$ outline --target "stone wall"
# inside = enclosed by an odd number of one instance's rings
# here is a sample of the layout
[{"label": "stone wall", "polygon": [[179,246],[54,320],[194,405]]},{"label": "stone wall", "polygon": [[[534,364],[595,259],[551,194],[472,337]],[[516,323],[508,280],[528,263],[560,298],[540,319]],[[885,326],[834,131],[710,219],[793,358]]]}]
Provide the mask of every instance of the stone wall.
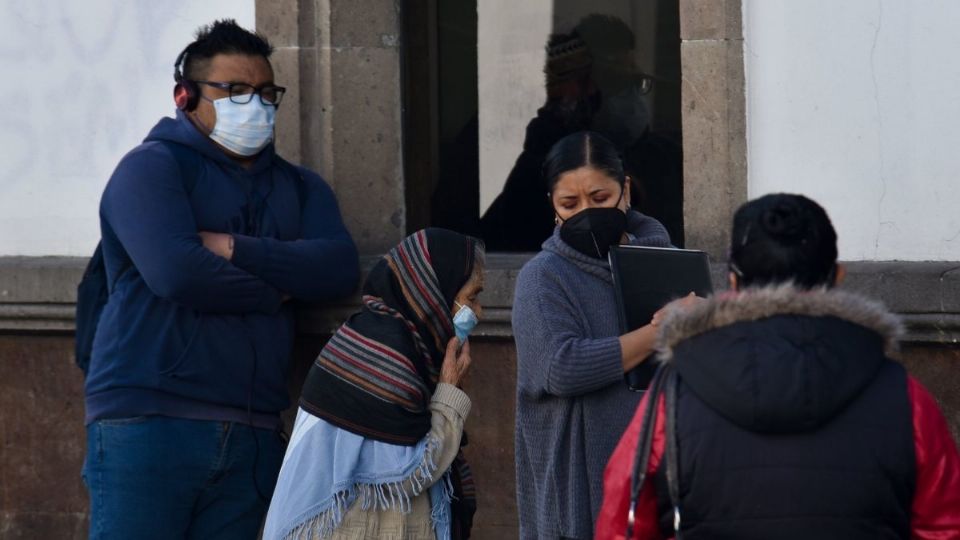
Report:
[{"label": "stone wall", "polygon": [[746,135],[743,48],[740,0],[680,0],[682,95],[681,99],[683,143],[685,245],[706,251],[718,260],[723,260],[728,244],[729,224],[736,208],[747,200]]},{"label": "stone wall", "polygon": [[[85,449],[81,374],[73,362],[72,319],[74,288],[85,263],[82,259],[0,259],[0,539],[55,538],[86,538],[88,500],[79,476]],[[475,472],[480,507],[476,521],[476,538],[501,540],[516,537],[517,527],[513,457],[516,357],[509,323],[515,277],[527,256],[490,255],[488,260],[487,287],[483,297],[485,317],[474,340],[474,366],[464,387],[475,403],[467,425],[471,443],[466,452]],[[882,300],[905,319],[908,331],[902,357],[905,366],[936,396],[957,441],[960,437],[960,281],[948,263],[852,263],[846,287]],[[308,308],[301,309],[290,391],[294,398],[310,365],[329,334],[357,305],[356,297],[324,309]],[[717,264],[714,279],[717,289],[723,289],[723,267]],[[285,415],[289,426],[293,416],[293,408]],[[364,265],[369,268],[374,258],[365,258]]]},{"label": "stone wall", "polygon": [[[278,142],[282,154],[323,173],[337,192],[347,223],[365,254],[383,253],[406,233],[405,185],[403,176],[400,15],[403,3],[373,0],[264,0],[257,2],[257,25],[278,47],[273,60],[278,79],[291,90],[280,111]],[[86,538],[87,502],[79,474],[84,452],[82,381],[72,357],[73,293],[85,261],[66,258],[0,258],[0,538]],[[703,247],[720,261],[726,245],[726,226],[736,206],[747,197],[740,0],[680,0],[681,13],[686,237],[689,245]],[[467,452],[476,473],[480,507],[476,523],[476,538],[515,538],[518,525],[514,498],[513,423],[516,360],[510,328],[513,283],[524,257],[490,256],[485,296],[485,319],[474,342],[475,364],[466,386],[475,404],[467,426],[472,440]],[[955,264],[854,263],[849,278],[850,288],[880,299],[907,319],[908,333],[903,363],[936,395],[957,439],[960,431],[960,279]],[[338,305],[301,311],[291,394],[296,396],[301,380],[327,335],[357,304],[353,299]],[[716,284],[723,283],[722,265],[717,265]]]},{"label": "stone wall", "polygon": [[272,59],[276,78],[291,89],[278,113],[277,147],[281,154],[319,172],[335,190],[347,225],[364,254],[383,253],[402,238],[406,230],[403,177],[400,24],[400,3],[378,0],[272,0],[256,2],[256,29],[267,36],[277,48]]},{"label": "stone wall", "polygon": [[[81,375],[72,360],[72,338],[62,335],[0,335],[0,512],[0,538],[5,540],[45,538],[86,539],[88,502],[79,474],[85,450]],[[479,508],[475,525],[475,539],[503,540],[517,537],[514,460],[515,351],[510,340],[495,337],[476,340],[474,347],[474,366],[465,388],[475,403],[466,428],[471,438],[466,453],[476,477]],[[949,420],[955,439],[960,440],[960,347],[919,344],[904,348],[904,364],[934,394]],[[293,389],[297,388],[324,340],[317,336],[307,336],[298,343]]]},{"label": "stone wall", "polygon": [[85,450],[84,412],[81,373],[73,363],[73,339],[67,335],[9,335],[0,335],[0,538],[5,540],[49,538],[78,539],[86,538],[88,505],[86,491],[79,476]]}]

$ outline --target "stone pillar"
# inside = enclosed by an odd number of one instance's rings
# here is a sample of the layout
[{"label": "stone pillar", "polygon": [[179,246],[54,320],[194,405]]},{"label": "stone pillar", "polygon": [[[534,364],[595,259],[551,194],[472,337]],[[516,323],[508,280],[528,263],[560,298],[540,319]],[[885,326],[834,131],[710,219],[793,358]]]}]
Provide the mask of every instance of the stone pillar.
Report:
[{"label": "stone pillar", "polygon": [[682,87],[682,119],[684,166],[684,213],[686,246],[707,251],[715,261],[725,260],[733,211],[747,199],[745,96],[741,0],[680,0]]},{"label": "stone pillar", "polygon": [[278,117],[278,147],[282,155],[318,171],[335,189],[347,225],[363,254],[381,254],[396,244],[406,234],[402,154],[400,18],[399,3],[374,0],[259,0],[256,4],[256,29],[269,38],[276,48],[272,61],[278,83],[289,87]]}]

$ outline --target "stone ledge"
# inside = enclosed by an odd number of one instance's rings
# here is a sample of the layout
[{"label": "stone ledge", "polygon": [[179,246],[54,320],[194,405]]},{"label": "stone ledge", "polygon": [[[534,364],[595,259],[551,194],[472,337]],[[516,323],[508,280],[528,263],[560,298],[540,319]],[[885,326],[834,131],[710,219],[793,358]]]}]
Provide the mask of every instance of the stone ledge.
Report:
[{"label": "stone ledge", "polygon": [[[847,264],[848,277],[844,287],[882,301],[893,311],[903,316],[907,327],[906,341],[910,343],[949,344],[960,343],[960,262],[855,262]],[[0,257],[0,333],[42,333],[65,334],[73,331],[76,287],[87,261],[83,258],[57,257]],[[495,339],[512,339],[511,318],[514,285],[520,269],[532,254],[494,254],[488,255],[484,301],[484,319],[476,331],[477,336]],[[302,306],[298,309],[298,332],[308,335],[328,335],[359,305],[359,293],[349,298],[324,307]],[[715,262],[713,266],[713,278],[716,290],[726,289],[726,267]],[[373,256],[362,258],[362,268],[369,269],[379,259]]]},{"label": "stone ledge", "polygon": [[[18,333],[69,334],[74,331],[74,304],[0,304],[0,333]],[[906,327],[905,342],[932,344],[960,344],[960,315],[939,313],[908,313],[902,315]],[[345,305],[322,309],[301,308],[298,312],[297,332],[306,335],[327,335],[333,332],[339,324],[356,310],[356,305]],[[484,318],[474,335],[486,338],[509,339],[513,337],[511,323],[512,311],[508,308],[489,307],[484,309]]]},{"label": "stone ledge", "polygon": [[63,334],[72,333],[75,328],[75,304],[7,303],[0,303],[0,333],[54,333]]}]

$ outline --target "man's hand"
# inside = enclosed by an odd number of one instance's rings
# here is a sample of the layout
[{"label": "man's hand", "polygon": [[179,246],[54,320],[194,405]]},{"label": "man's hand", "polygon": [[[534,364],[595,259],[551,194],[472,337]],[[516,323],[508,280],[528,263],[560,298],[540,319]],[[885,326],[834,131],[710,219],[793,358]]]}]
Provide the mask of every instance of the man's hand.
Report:
[{"label": "man's hand", "polygon": [[218,233],[203,231],[199,231],[199,235],[205,248],[206,248],[215,254],[224,258],[228,261],[232,259],[234,248],[234,240],[232,235],[223,233]]}]

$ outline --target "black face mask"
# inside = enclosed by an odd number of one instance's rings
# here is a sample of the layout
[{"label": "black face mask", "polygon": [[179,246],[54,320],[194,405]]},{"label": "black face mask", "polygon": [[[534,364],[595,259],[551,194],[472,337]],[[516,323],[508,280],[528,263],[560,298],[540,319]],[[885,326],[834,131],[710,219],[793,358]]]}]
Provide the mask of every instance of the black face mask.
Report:
[{"label": "black face mask", "polygon": [[627,227],[627,219],[625,213],[617,207],[604,207],[602,208],[590,208],[583,210],[564,222],[560,229],[560,236],[562,240],[576,250],[588,256],[600,259],[606,258],[611,246],[618,245]]}]

